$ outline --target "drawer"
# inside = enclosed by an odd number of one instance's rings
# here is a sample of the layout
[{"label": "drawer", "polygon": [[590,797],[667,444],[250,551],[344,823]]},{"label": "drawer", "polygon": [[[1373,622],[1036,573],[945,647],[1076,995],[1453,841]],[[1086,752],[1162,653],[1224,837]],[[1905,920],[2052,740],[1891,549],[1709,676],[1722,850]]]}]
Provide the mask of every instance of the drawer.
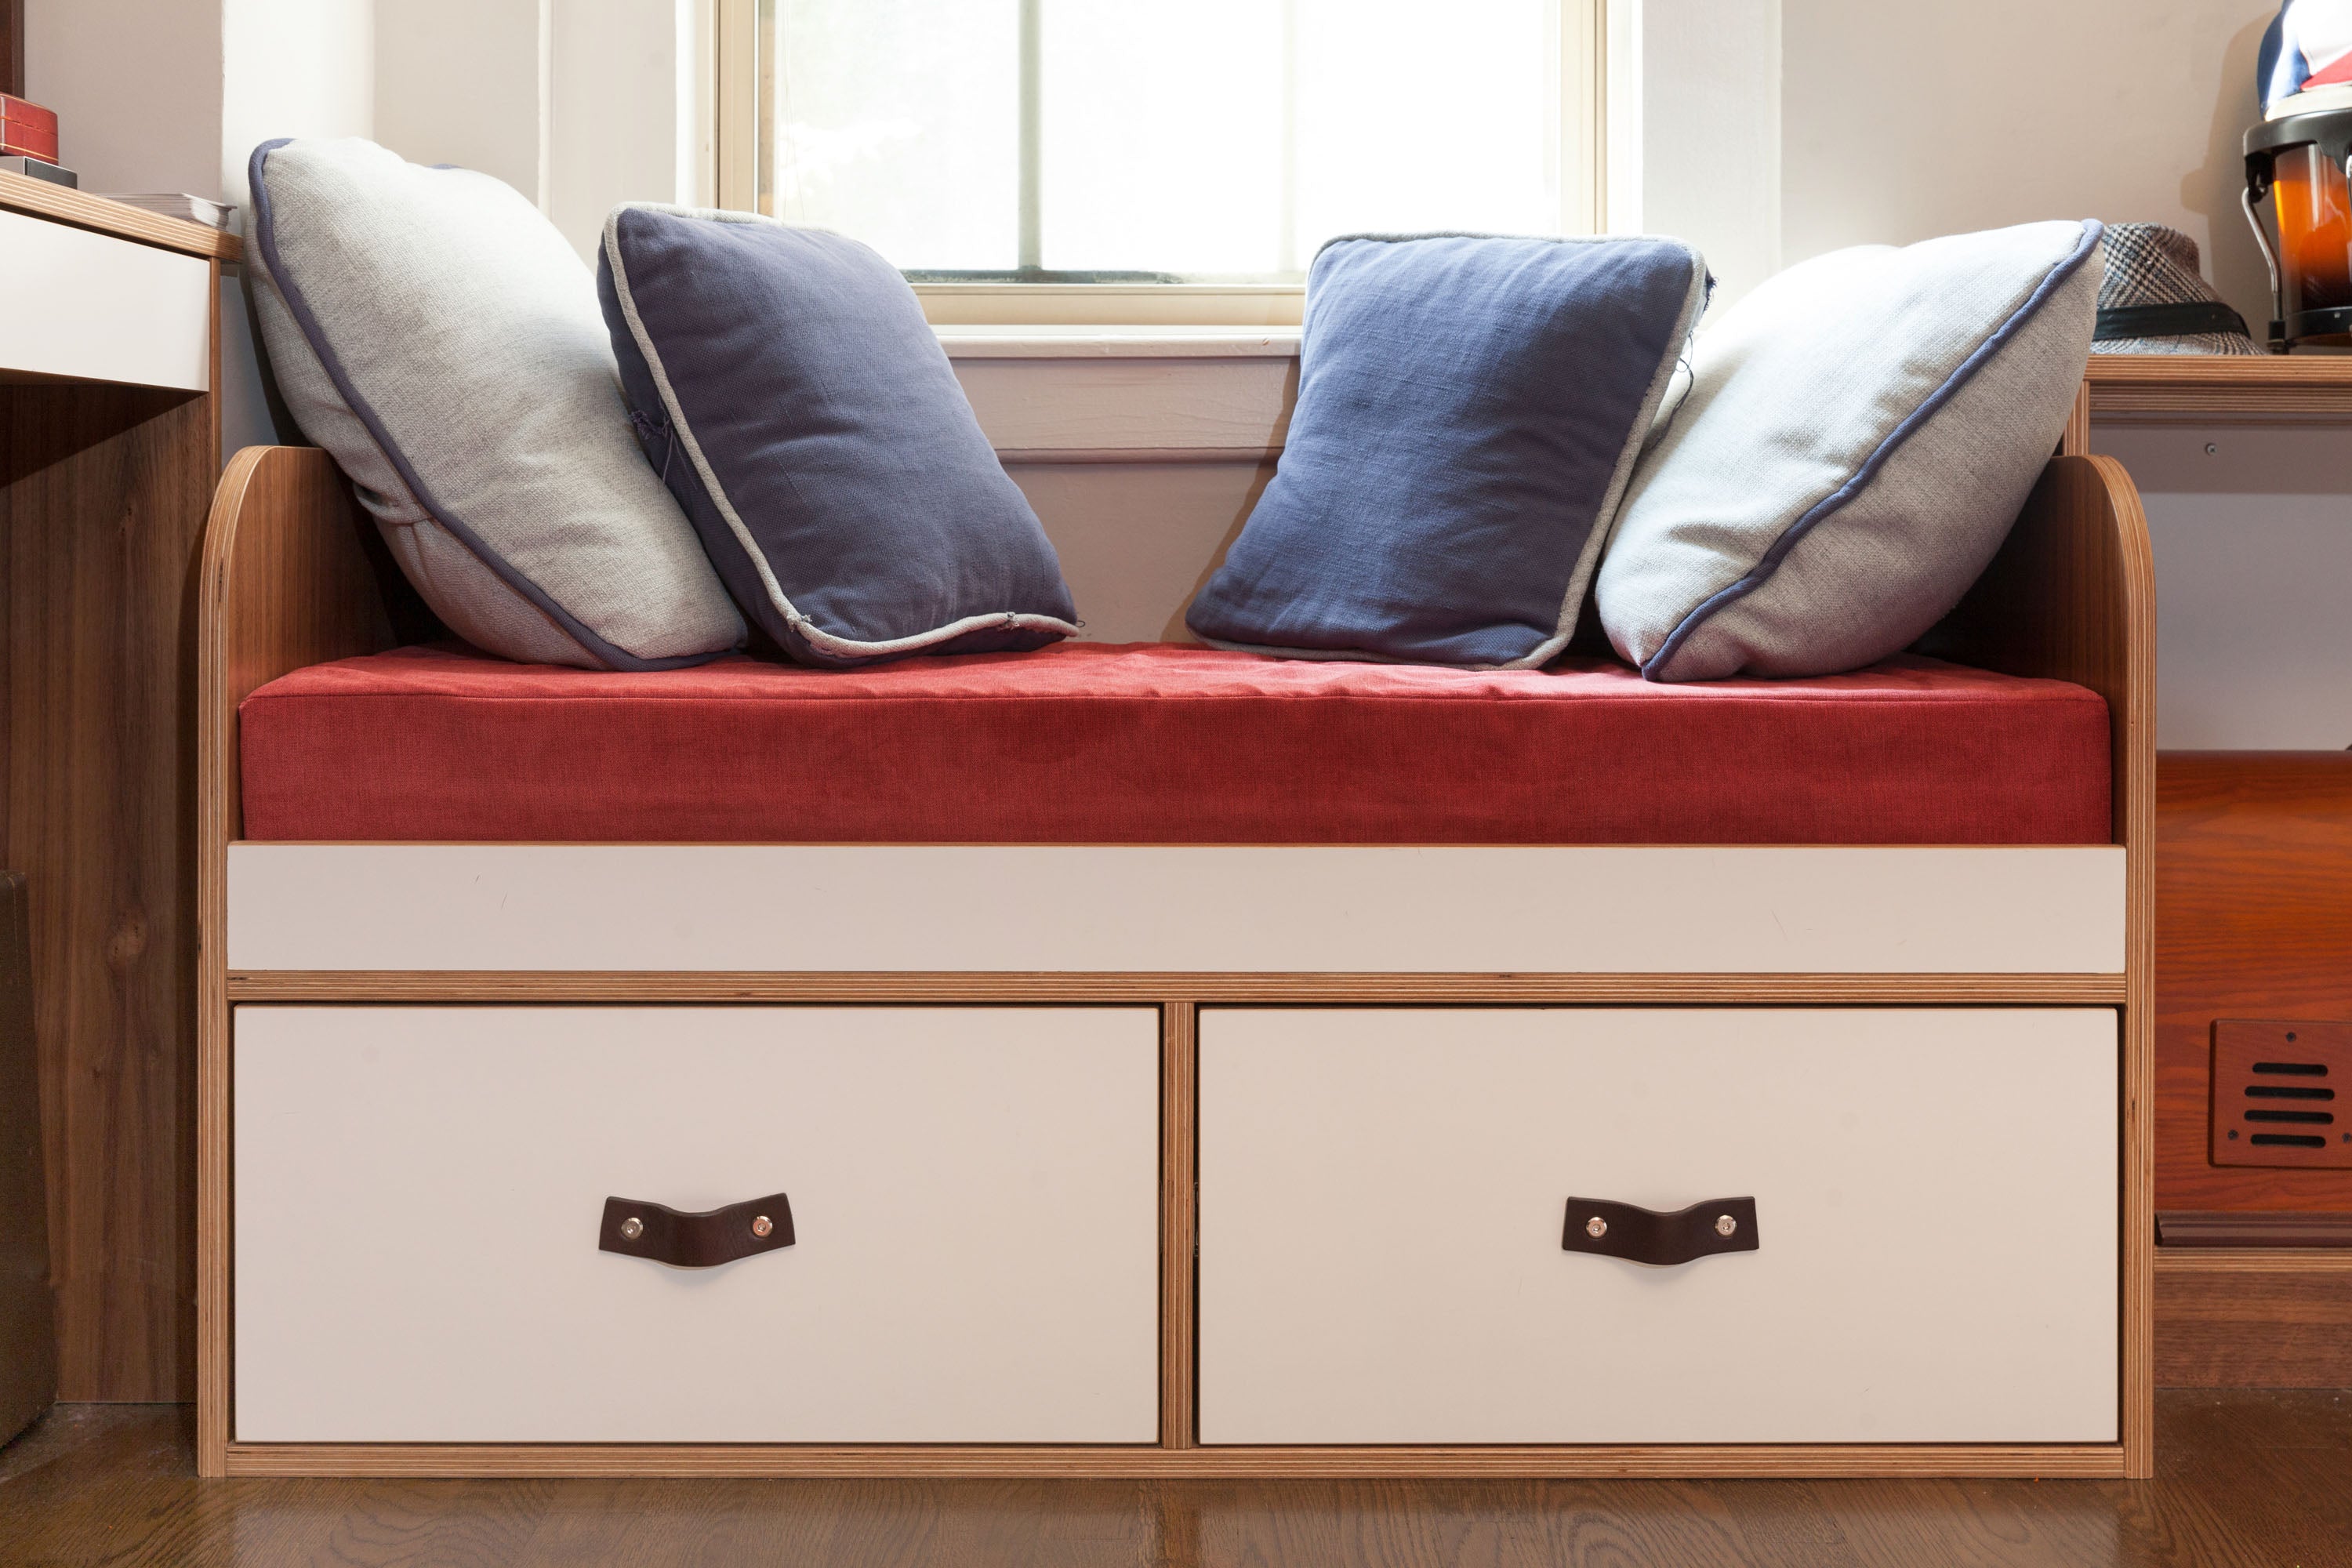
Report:
[{"label": "drawer", "polygon": [[198,391],[211,386],[212,272],[209,263],[197,258],[16,213],[0,212],[0,252],[7,256],[12,307],[0,310],[0,371]]},{"label": "drawer", "polygon": [[[2116,1015],[2105,1009],[1202,1010],[1199,1036],[1199,1422],[1210,1444],[2105,1442],[2117,1437],[2119,1048]],[[1666,1268],[1562,1249],[1570,1195],[1671,1211],[1716,1198],[1753,1197],[1755,1247]]]},{"label": "drawer", "polygon": [[[243,1007],[235,1013],[235,1435],[243,1441],[1150,1442],[1158,1436],[1159,1035],[1154,1009],[869,1007]],[[608,1195],[700,1212],[781,1192],[788,1197],[795,1244],[712,1268],[682,1268],[598,1249]]]}]

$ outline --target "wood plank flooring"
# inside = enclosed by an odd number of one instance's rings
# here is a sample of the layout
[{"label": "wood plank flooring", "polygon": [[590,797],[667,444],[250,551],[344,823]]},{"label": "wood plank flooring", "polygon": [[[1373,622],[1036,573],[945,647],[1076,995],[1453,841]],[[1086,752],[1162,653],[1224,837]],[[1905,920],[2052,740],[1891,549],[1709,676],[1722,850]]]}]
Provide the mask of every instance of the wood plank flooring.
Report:
[{"label": "wood plank flooring", "polygon": [[2153,1482],[1867,1480],[1824,1482],[1078,1482],[710,1480],[198,1480],[194,1478],[188,1406],[64,1405],[0,1454],[0,1563],[34,1568],[185,1564],[452,1565],[628,1564],[635,1568],[776,1562],[889,1568],[898,1565],[1327,1564],[1712,1568],[2105,1568],[2105,1564],[2248,1568],[2352,1568],[2352,1391],[2168,1390],[2158,1395],[2158,1476]]}]

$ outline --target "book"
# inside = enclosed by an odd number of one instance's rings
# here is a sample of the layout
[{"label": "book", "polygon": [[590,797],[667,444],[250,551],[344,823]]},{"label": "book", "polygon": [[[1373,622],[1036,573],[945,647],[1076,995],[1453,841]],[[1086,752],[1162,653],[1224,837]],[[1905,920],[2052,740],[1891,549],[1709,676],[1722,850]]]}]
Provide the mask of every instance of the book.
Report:
[{"label": "book", "polygon": [[0,155],[0,171],[32,177],[69,188],[78,188],[78,176],[74,172],[45,160],[19,154]]},{"label": "book", "polygon": [[55,163],[58,156],[58,123],[56,112],[16,96],[0,91],[0,155],[23,155]]},{"label": "book", "polygon": [[185,193],[103,194],[105,198],[151,213],[222,229],[233,228],[236,206]]}]

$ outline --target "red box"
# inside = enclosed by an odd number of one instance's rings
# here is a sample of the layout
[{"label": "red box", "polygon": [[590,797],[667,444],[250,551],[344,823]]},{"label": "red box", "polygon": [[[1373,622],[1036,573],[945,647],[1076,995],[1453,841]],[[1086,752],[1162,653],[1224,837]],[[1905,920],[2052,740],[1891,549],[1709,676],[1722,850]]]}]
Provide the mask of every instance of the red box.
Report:
[{"label": "red box", "polygon": [[58,123],[56,112],[13,95],[0,93],[0,155],[25,155],[53,163],[58,162]]}]

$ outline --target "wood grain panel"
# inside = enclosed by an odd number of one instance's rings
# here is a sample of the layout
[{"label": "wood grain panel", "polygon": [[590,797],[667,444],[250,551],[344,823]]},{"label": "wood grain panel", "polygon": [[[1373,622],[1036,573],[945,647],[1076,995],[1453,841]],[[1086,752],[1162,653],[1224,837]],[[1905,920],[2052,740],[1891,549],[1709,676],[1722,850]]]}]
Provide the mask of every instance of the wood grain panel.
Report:
[{"label": "wood grain panel", "polygon": [[1200,1002],[1587,1004],[1767,1005],[2116,1005],[2126,997],[2126,977],[2103,974],[1396,974],[1071,973],[683,972],[232,971],[226,980],[232,1002],[547,1002],[1011,1001],[1028,1002],[1152,1001],[1174,995]]},{"label": "wood grain panel", "polygon": [[2116,1477],[2126,1473],[2123,1446],[1688,1446],[1528,1447],[1350,1447],[1212,1448],[1021,1447],[849,1447],[760,1446],[276,1445],[236,1444],[226,1453],[226,1473],[233,1476],[529,1477],[573,1476],[1226,1478],[1274,1480],[1307,1478],[1712,1477]]},{"label": "wood grain panel", "polygon": [[200,587],[201,664],[192,709],[200,735],[196,880],[205,941],[198,968],[197,1028],[199,1042],[197,1213],[199,1361],[197,1457],[202,1474],[220,1475],[229,1429],[231,1248],[229,998],[226,966],[226,846],[238,833],[236,707],[253,689],[294,668],[391,647],[394,637],[366,543],[369,528],[331,458],[314,448],[248,447],[235,456],[221,477],[205,528]]},{"label": "wood grain panel", "polygon": [[2090,391],[2087,380],[2078,389],[2063,434],[2058,455],[2072,457],[2087,456],[2089,451],[2090,416]]},{"label": "wood grain panel", "polygon": [[2157,873],[2157,986],[2158,1204],[2164,1210],[2352,1212],[2352,1170],[2215,1166],[2209,1158],[2212,1026],[2220,1018],[2352,1023],[2352,752],[2168,752],[2159,759]]},{"label": "wood grain panel", "polygon": [[142,209],[25,175],[0,171],[0,209],[19,212],[184,253],[230,262],[241,260],[244,247],[239,237],[207,226],[149,213]]},{"label": "wood grain panel", "polygon": [[2157,1376],[2167,1386],[2224,1387],[2344,1387],[2352,1384],[2352,1251],[2311,1249],[2235,1250],[2161,1248],[2157,1274],[2158,1315]]},{"label": "wood grain panel", "polygon": [[209,396],[153,389],[53,384],[0,387],[0,574],[5,574],[6,683],[5,863],[29,879],[37,1033],[40,1042],[53,1268],[58,1287],[59,1385],[65,1399],[185,1398],[194,1378],[191,1144],[195,954],[194,676],[195,561],[218,441]]}]

